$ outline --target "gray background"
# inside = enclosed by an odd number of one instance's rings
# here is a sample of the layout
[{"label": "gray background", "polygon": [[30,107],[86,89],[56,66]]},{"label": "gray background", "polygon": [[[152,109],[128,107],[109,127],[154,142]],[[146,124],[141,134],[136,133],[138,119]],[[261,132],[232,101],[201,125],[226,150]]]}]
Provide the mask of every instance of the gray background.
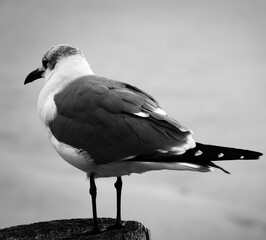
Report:
[{"label": "gray background", "polygon": [[[52,46],[59,43],[69,43],[82,49],[96,74],[130,83],[150,92],[161,104],[168,114],[193,130],[195,139],[202,142],[246,148],[266,152],[265,142],[266,118],[265,110],[266,92],[266,37],[266,1],[227,0],[219,1],[146,1],[142,0],[128,1],[81,1],[45,0],[7,1],[1,0],[0,5],[0,117],[0,149],[1,153],[0,182],[0,228],[21,224],[54,219],[92,217],[90,198],[85,174],[64,162],[51,147],[37,114],[37,97],[44,83],[42,80],[23,87],[23,81],[30,71],[40,66],[43,54]],[[233,173],[229,176],[218,170],[207,174],[188,172],[178,172],[162,171],[124,177],[123,208],[122,217],[126,220],[138,220],[151,230],[153,239],[197,239],[212,240],[235,239],[248,240],[266,239],[266,184],[265,175],[266,169],[265,156],[259,161],[249,161],[221,162],[222,166]],[[98,208],[99,216],[115,216],[115,192],[113,179],[97,179],[98,191]]]}]

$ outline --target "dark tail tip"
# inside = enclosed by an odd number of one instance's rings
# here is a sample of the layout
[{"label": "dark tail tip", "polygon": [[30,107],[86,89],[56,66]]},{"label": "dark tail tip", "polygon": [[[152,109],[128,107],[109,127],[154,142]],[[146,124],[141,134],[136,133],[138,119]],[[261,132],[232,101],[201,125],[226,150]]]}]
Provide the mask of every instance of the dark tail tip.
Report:
[{"label": "dark tail tip", "polygon": [[240,156],[240,159],[255,159],[255,160],[260,158],[263,154],[260,152],[253,151],[247,150],[246,149],[243,156]]},{"label": "dark tail tip", "polygon": [[211,145],[197,143],[196,148],[192,150],[195,150],[193,151],[200,150],[204,153],[200,156],[213,161],[236,160],[246,160],[259,159],[263,154],[260,152],[250,150],[227,147]]}]

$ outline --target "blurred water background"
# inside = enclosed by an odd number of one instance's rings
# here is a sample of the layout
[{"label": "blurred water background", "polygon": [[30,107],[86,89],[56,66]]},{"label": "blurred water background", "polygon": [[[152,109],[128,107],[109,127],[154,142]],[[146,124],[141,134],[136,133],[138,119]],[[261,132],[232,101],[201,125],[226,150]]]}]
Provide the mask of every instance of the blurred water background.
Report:
[{"label": "blurred water background", "polygon": [[[44,83],[40,80],[24,87],[22,83],[29,72],[40,66],[42,56],[51,46],[61,43],[69,43],[82,49],[96,74],[130,83],[137,86],[153,95],[170,116],[179,120],[194,131],[194,138],[201,142],[239,147],[266,152],[266,114],[265,110],[266,94],[266,2],[254,0],[201,0],[152,0],[97,0],[53,1],[27,0],[23,1],[1,0],[0,5],[0,149],[1,153],[0,182],[0,228],[21,224],[57,219],[92,217],[90,197],[88,193],[89,184],[84,173],[72,167],[62,160],[51,147],[37,115],[37,97]],[[221,166],[231,171],[232,175],[227,175],[218,170],[207,174],[188,172],[176,172],[164,171],[124,177],[124,186],[122,200],[122,219],[140,221],[151,230],[153,239],[225,240],[223,239],[259,240],[266,239],[266,167],[265,156],[259,161],[249,161],[221,162]],[[115,179],[97,179],[98,193],[98,211],[100,217],[115,217],[115,190],[113,186]]]}]

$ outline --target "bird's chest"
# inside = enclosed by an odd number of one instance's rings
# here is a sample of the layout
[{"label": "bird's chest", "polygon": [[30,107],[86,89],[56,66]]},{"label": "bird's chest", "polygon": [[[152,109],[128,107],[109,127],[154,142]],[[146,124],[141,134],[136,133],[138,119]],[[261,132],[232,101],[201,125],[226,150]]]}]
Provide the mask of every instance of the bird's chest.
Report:
[{"label": "bird's chest", "polygon": [[51,121],[56,117],[57,113],[57,109],[54,97],[57,93],[60,90],[52,89],[52,87],[48,85],[50,84],[46,84],[41,91],[39,95],[38,102],[38,110],[39,116],[41,120],[45,125],[46,126],[48,126],[50,121]]},{"label": "bird's chest", "polygon": [[40,118],[45,125],[48,126],[51,121],[56,117],[57,113],[57,108],[54,100],[54,96],[53,95],[49,95],[47,99],[44,101],[39,103],[38,110]]}]

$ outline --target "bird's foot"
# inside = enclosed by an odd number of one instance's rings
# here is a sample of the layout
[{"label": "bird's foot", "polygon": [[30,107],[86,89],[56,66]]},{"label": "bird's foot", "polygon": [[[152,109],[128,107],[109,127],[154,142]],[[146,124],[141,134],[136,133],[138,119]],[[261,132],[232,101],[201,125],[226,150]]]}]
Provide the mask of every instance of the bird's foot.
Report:
[{"label": "bird's foot", "polygon": [[94,227],[93,228],[89,233],[88,231],[89,234],[87,235],[96,235],[102,233],[102,232],[98,226]]},{"label": "bird's foot", "polygon": [[123,228],[125,224],[123,223],[121,222],[123,221],[117,221],[114,225],[108,226],[106,229],[106,231],[111,230],[119,229]]}]

